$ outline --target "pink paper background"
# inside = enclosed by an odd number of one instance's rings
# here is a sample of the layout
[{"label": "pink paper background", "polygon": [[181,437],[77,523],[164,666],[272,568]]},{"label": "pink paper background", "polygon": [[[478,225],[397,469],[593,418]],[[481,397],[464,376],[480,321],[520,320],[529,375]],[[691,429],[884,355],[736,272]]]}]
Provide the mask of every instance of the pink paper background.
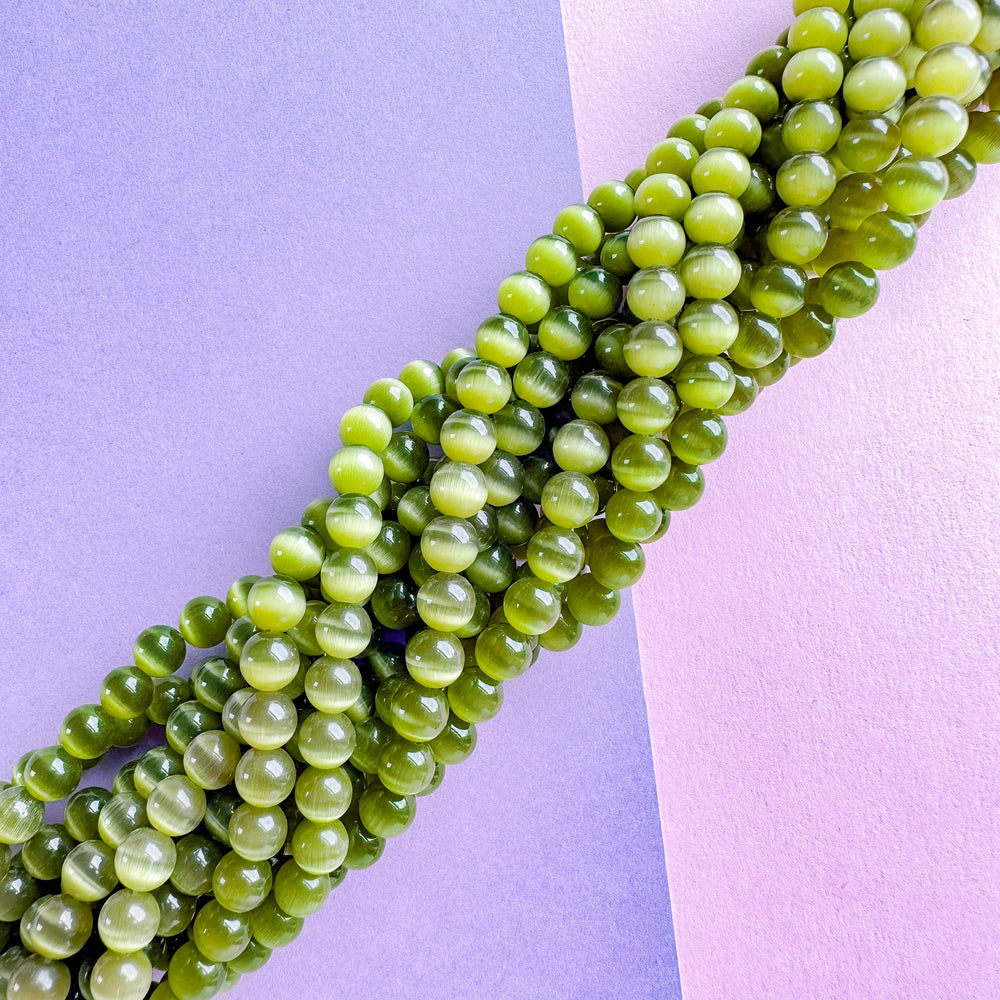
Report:
[{"label": "pink paper background", "polygon": [[[634,594],[670,883],[682,986],[686,1000],[733,998],[983,998],[1000,992],[1000,867],[997,854],[1000,690],[997,683],[1000,390],[998,342],[1000,235],[1000,169],[986,167],[972,193],[935,211],[912,261],[884,277],[884,296],[868,316],[846,323],[828,354],[798,366],[747,413],[730,421],[730,449],[708,472],[708,491],[697,509],[677,516]],[[641,162],[672,121],[723,90],[790,20],[789,3],[745,2],[562,0],[584,190]]]}]

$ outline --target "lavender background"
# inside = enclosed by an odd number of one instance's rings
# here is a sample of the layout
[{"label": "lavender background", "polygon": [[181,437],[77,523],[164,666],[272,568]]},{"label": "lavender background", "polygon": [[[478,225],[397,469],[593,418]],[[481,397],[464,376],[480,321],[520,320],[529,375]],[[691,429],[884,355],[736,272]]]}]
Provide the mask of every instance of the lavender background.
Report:
[{"label": "lavender background", "polygon": [[[340,413],[377,377],[396,373],[406,361],[470,343],[477,320],[492,311],[497,280],[521,266],[523,249],[581,189],[559,6],[548,3],[421,4],[7,3],[4,8],[0,76],[7,121],[0,139],[3,226],[0,316],[0,617],[7,629],[0,651],[0,767],[9,768],[25,749],[51,743],[68,708],[94,699],[105,671],[127,661],[134,634],[149,624],[173,621],[187,597],[222,592],[236,575],[265,571],[268,540],[329,487],[324,474]],[[480,749],[420,809],[420,817],[374,869],[351,876],[295,943],[239,987],[241,996],[548,997],[674,997],[680,995],[634,627],[628,605],[614,625],[589,634],[571,654],[548,657],[508,690],[504,713],[481,729]]]}]

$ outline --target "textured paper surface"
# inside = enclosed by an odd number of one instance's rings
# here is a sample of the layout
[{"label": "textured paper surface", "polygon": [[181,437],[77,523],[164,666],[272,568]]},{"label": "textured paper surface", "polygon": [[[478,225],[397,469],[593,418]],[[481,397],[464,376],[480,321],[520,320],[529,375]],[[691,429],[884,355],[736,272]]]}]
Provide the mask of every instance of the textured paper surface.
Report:
[{"label": "textured paper surface", "polygon": [[[266,571],[268,540],[329,488],[325,472],[340,414],[372,380],[471,341],[476,323],[494,309],[498,280],[522,266],[524,249],[562,206],[580,199],[580,182],[558,4],[185,4],[6,4],[2,43],[4,221],[0,344],[0,615],[6,627],[0,662],[4,709],[0,761],[5,773],[25,749],[51,743],[68,708],[95,699],[104,673],[127,660],[135,634],[149,624],[174,621],[185,599],[222,591],[241,573]],[[668,898],[634,630],[628,606],[613,627],[591,633],[572,654],[548,657],[508,690],[504,713],[480,729],[480,749],[420,809],[414,825],[370,871],[351,875],[299,939],[238,988],[245,997],[533,998],[670,997],[678,995]]]},{"label": "textured paper surface", "polygon": [[[866,318],[845,322],[830,352],[798,366],[747,413],[731,420],[729,451],[707,471],[707,495],[696,509],[676,516],[635,596],[685,1000],[732,998],[980,998],[1000,994],[1000,863],[997,855],[1000,692],[997,680],[1000,510],[998,341],[1000,234],[1000,169],[985,167],[973,193],[941,207],[923,230],[916,257],[885,277],[882,300]],[[789,4],[674,1],[670,4],[563,1],[584,186],[627,173],[677,118],[723,90],[790,20]]]}]

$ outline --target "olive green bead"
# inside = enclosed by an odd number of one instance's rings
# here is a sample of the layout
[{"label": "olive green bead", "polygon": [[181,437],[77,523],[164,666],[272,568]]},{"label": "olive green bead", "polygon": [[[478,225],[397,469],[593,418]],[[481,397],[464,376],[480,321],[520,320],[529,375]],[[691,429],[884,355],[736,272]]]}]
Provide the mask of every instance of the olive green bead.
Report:
[{"label": "olive green bead", "polygon": [[977,167],[975,159],[967,152],[960,148],[940,157],[949,175],[949,186],[945,198],[950,199],[961,196],[971,188],[977,176]]},{"label": "olive green bead", "polygon": [[239,956],[249,943],[251,935],[251,913],[235,912],[227,909],[214,900],[209,900],[199,911],[192,925],[191,940],[203,956],[213,962],[227,962]]},{"label": "olive green bead", "polygon": [[200,733],[221,728],[221,716],[203,706],[196,701],[187,701],[173,711],[167,721],[164,734],[168,744],[177,752],[183,754],[190,742]]},{"label": "olive green bead", "polygon": [[606,240],[601,249],[599,260],[601,267],[618,278],[620,282],[627,283],[637,270],[628,253],[628,244],[631,230],[613,235]]},{"label": "olive green bead", "polygon": [[569,611],[581,624],[595,626],[606,624],[615,617],[620,607],[620,595],[617,591],[603,586],[589,573],[584,573],[566,585],[565,598]]},{"label": "olive green bead", "polygon": [[171,875],[176,859],[176,848],[171,836],[148,827],[141,827],[130,832],[115,850],[115,871],[122,886],[140,891],[149,891],[162,885]]},{"label": "olive green bead", "polygon": [[20,934],[23,945],[37,954],[49,959],[61,960],[76,954],[87,943],[93,927],[93,915],[89,905],[66,894],[56,894],[41,897],[30,904],[20,919]]},{"label": "olive green bead", "polygon": [[538,637],[540,648],[552,651],[564,651],[570,649],[578,642],[582,635],[583,627],[565,606],[563,606],[556,624],[549,630]]},{"label": "olive green bead", "polygon": [[747,368],[760,368],[769,363],[779,356],[783,348],[780,326],[769,317],[757,312],[745,312],[740,314],[738,336],[728,348],[728,353],[731,360]]},{"label": "olive green bead", "polygon": [[692,144],[699,152],[703,152],[705,148],[704,142],[705,132],[708,122],[708,118],[700,113],[683,117],[675,121],[668,131],[668,138],[680,138]]},{"label": "olive green bead", "polygon": [[[151,894],[159,906],[160,918],[156,932],[157,938],[169,937],[183,932],[190,926],[197,912],[198,902],[196,898],[179,892],[168,882],[156,889]],[[155,959],[155,952],[150,952],[150,957]]]},{"label": "olive green bead", "polygon": [[707,409],[691,409],[679,415],[670,428],[669,437],[671,449],[676,457],[686,464],[701,465],[716,460],[723,452],[727,442],[727,432],[723,421],[718,415]]},{"label": "olive green bead", "polygon": [[597,539],[590,548],[588,555],[588,564],[592,575],[597,582],[610,589],[619,590],[631,587],[639,580],[645,567],[645,557],[641,545],[636,542],[626,542],[612,536],[607,536]]},{"label": "olive green bead", "polygon": [[663,520],[662,509],[648,493],[639,493],[620,488],[609,500],[606,510],[606,522],[608,529],[614,537],[627,542],[642,542],[647,540],[657,532]]},{"label": "olive green bead", "polygon": [[628,233],[626,246],[629,257],[634,265],[639,268],[662,266],[672,267],[678,263],[683,256],[687,243],[687,238],[683,228],[677,220],[664,216],[648,216],[637,221]]},{"label": "olive green bead", "polygon": [[[449,715],[447,724],[443,730],[427,744],[438,764],[449,764],[462,762],[467,759],[475,749],[477,738],[475,725],[453,714]],[[426,787],[421,791],[427,791]]]},{"label": "olive green bead", "polygon": [[823,249],[827,240],[828,228],[821,215],[808,208],[793,208],[789,207],[782,210],[772,219],[767,229],[766,238],[768,249],[780,261],[800,265],[808,263],[817,257]]},{"label": "olive green bead", "polygon": [[635,190],[633,205],[636,214],[640,219],[651,216],[669,217],[678,220],[682,219],[692,199],[691,189],[686,180],[674,174],[663,172],[657,172],[644,179]]},{"label": "olive green bead", "polygon": [[168,626],[153,626],[141,632],[134,643],[133,656],[136,665],[145,673],[154,677],[164,676],[174,672],[182,666],[186,653],[186,643],[180,632]]},{"label": "olive green bead", "polygon": [[65,797],[74,791],[82,778],[83,766],[79,759],[60,746],[53,746],[38,750],[31,754],[24,767],[23,781],[26,789],[33,797],[43,802],[53,802]]},{"label": "olive green bead", "polygon": [[[261,577],[255,575],[248,575],[239,578],[231,585],[227,593],[226,604],[234,620],[247,615],[247,598],[252,587]],[[308,519],[311,510],[320,504],[329,503],[327,499],[316,501],[308,507],[303,519]]]},{"label": "olive green bead", "polygon": [[583,355],[590,346],[593,339],[593,324],[589,316],[575,308],[562,306],[549,312],[538,325],[538,345],[546,352],[563,361],[575,360]]},{"label": "olive green bead", "polygon": [[352,407],[343,414],[339,426],[339,436],[343,445],[356,445],[366,447],[376,452],[381,452],[388,444],[391,436],[393,425],[388,415],[378,407],[367,403]]},{"label": "olive green bead", "polygon": [[0,920],[8,922],[19,921],[29,907],[42,893],[42,884],[27,872],[19,859],[14,859],[5,875],[0,876]]},{"label": "olive green bead", "polygon": [[171,837],[181,837],[191,832],[200,824],[205,813],[207,802],[204,789],[195,783],[185,774],[177,774],[162,779],[151,792],[147,801],[147,817],[152,827]]},{"label": "olive green bead", "polygon": [[364,403],[375,407],[385,413],[393,427],[401,426],[408,420],[413,407],[413,397],[406,385],[398,379],[390,378],[384,378],[378,380],[368,387],[363,396]]},{"label": "olive green bead", "polygon": [[874,305],[879,293],[879,280],[874,270],[856,262],[844,262],[833,267],[823,275],[819,285],[819,303],[832,317],[851,317],[861,315]]},{"label": "olive green bead", "polygon": [[[411,425],[414,433],[423,441],[429,444],[438,444],[440,440],[440,432],[445,420],[458,409],[457,402],[441,394],[432,394],[417,403],[411,416]],[[508,317],[497,317],[497,319],[513,324],[517,322]],[[527,346],[527,335],[525,331],[525,350]],[[516,325],[523,329],[521,323]]]},{"label": "olive green bead", "polygon": [[146,947],[156,935],[160,922],[160,908],[152,893],[123,889],[108,897],[102,905],[97,922],[97,928],[101,941],[110,952],[127,953],[138,951]]},{"label": "olive green bead", "polygon": [[305,695],[313,706],[318,710],[332,714],[344,711],[356,702],[361,692],[362,680],[358,668],[351,660],[325,656],[316,660],[307,672],[305,680]]},{"label": "olive green bead", "polygon": [[331,483],[338,493],[343,494],[357,493],[370,496],[376,492],[383,481],[384,469],[380,456],[368,447],[357,445],[350,445],[342,448],[331,457],[328,471]]},{"label": "olive green bead", "polygon": [[[63,863],[71,850],[78,844],[62,824],[44,824],[35,835],[25,842],[20,855],[20,861],[32,876],[43,881],[51,881],[59,878]],[[10,867],[10,851],[4,844],[0,850],[0,873]]]},{"label": "olive green bead", "polygon": [[591,320],[598,320],[612,315],[620,306],[622,299],[622,283],[616,275],[602,267],[593,266],[581,269],[571,280],[567,288],[567,299],[572,308]]},{"label": "olive green bead", "polygon": [[243,687],[228,698],[220,713],[221,727],[227,734],[238,740],[240,739],[239,726],[239,716],[245,703],[254,695],[254,689],[247,687]]},{"label": "olive green bead", "polygon": [[[516,366],[513,377],[513,384],[516,394],[523,400],[537,408],[543,409],[553,405],[562,399],[569,385],[569,374],[565,362],[547,351],[537,351],[529,354]],[[492,452],[492,447],[488,453],[478,458],[466,459],[477,463],[485,460]],[[520,454],[515,450],[508,447],[504,449],[514,454]],[[446,453],[451,457],[461,457],[449,453],[446,448]]]},{"label": "olive green bead", "polygon": [[600,470],[606,463],[610,454],[610,446],[607,435],[598,424],[589,421],[573,420],[563,424],[556,433],[552,442],[553,458],[562,470],[591,474]]},{"label": "olive green bead", "polygon": [[271,890],[272,880],[271,866],[266,860],[254,861],[243,858],[234,852],[229,852],[220,860],[213,874],[213,892],[218,903],[227,909],[237,913],[245,913],[250,911],[264,900]]},{"label": "olive green bead", "polygon": [[[730,195],[718,192],[712,192],[696,196],[683,214],[683,225],[689,238],[693,243],[731,244],[739,238],[744,224],[744,212],[738,200]],[[629,303],[631,308],[631,297]]]},{"label": "olive green bead", "polygon": [[36,798],[25,788],[18,786],[11,786],[0,791],[0,843],[9,844],[22,844],[38,833],[44,822],[44,807],[41,801]]},{"label": "olive green bead", "polygon": [[842,131],[842,120],[839,110],[830,102],[813,100],[799,102],[791,107],[786,114],[782,123],[782,141],[790,154],[813,153],[825,153],[835,146]]},{"label": "olive green bead", "polygon": [[552,296],[550,286],[539,277],[529,271],[521,271],[510,275],[501,282],[498,290],[497,303],[500,311],[527,325],[535,324],[546,314],[551,306]]},{"label": "olive green bead", "polygon": [[525,672],[532,663],[534,641],[532,637],[518,630],[507,622],[489,625],[477,638],[475,648],[476,662],[480,669],[489,676],[497,680],[504,680],[519,676]]},{"label": "olive green bead", "polygon": [[804,304],[807,281],[805,272],[800,268],[793,265],[774,262],[762,266],[755,271],[751,287],[750,296],[753,308],[769,316],[779,318],[795,312]]},{"label": "olive green bead", "polygon": [[468,666],[462,673],[448,688],[448,699],[452,714],[470,723],[478,723],[494,717],[502,707],[503,699],[502,681],[493,679],[475,666]]},{"label": "olive green bead", "polygon": [[[497,434],[495,425],[490,417],[477,411],[460,409],[448,416],[442,425],[440,437],[440,444],[445,456],[455,461],[466,462],[477,465],[487,459],[497,447]],[[518,384],[518,373],[532,362],[533,355],[529,355],[516,367],[514,379],[515,388]]]},{"label": "olive green bead", "polygon": [[426,787],[432,778],[435,770],[435,761],[431,747],[425,742],[414,742],[397,736],[390,740],[382,747],[378,757],[377,774],[380,781],[390,792],[400,795],[415,795]]},{"label": "olive green bead", "polygon": [[586,523],[598,512],[599,498],[595,486],[587,476],[577,472],[560,472],[548,479],[542,491],[541,502],[542,511],[551,522],[561,527],[576,528]]},{"label": "olive green bead", "polygon": [[[533,241],[530,245],[526,254],[526,269],[537,276],[550,287],[564,286],[574,275],[579,265],[579,257],[569,240],[557,235],[545,235]],[[502,357],[489,358],[508,367],[514,364],[519,358],[509,361]],[[480,349],[479,336],[477,332],[476,347],[480,357],[486,357]],[[527,347],[526,333],[523,346]],[[628,199],[631,201],[631,191]]]},{"label": "olive green bead", "polygon": [[621,391],[617,398],[616,413],[622,425],[628,430],[634,433],[650,435],[659,433],[669,425],[678,409],[677,397],[671,388],[660,379],[649,377],[640,377],[631,380]]},{"label": "olive green bead", "polygon": [[153,790],[160,781],[172,775],[184,774],[183,756],[168,746],[159,746],[151,749],[137,762],[133,775],[134,789],[147,799]]},{"label": "olive green bead", "polygon": [[249,944],[238,956],[227,963],[227,968],[238,973],[246,973],[255,971],[265,965],[272,951],[251,937]]},{"label": "olive green bead", "polygon": [[0,954],[0,994],[5,998],[8,981],[12,973],[17,967],[30,953],[18,944],[13,944]]},{"label": "olive green bead", "polygon": [[570,242],[580,256],[590,256],[597,251],[604,236],[605,228],[600,214],[593,208],[588,205],[575,204],[567,207],[559,212],[553,224],[553,233],[564,238]]},{"label": "olive green bead", "polygon": [[323,823],[338,819],[346,812],[350,805],[353,797],[351,781],[343,767],[328,769],[309,767],[300,774],[295,787],[295,803],[302,815],[316,822]]},{"label": "olive green bead", "polygon": [[472,616],[475,606],[475,591],[472,585],[463,577],[457,574],[438,573],[434,575],[421,586],[417,594],[417,607],[419,615],[430,628],[448,632],[453,631],[468,623]]},{"label": "olive green bead", "polygon": [[243,858],[253,861],[267,860],[277,855],[286,843],[288,828],[285,813],[280,806],[263,807],[253,806],[245,803],[236,809],[229,821],[229,839],[232,850]]},{"label": "olive green bead", "polygon": [[486,501],[493,506],[503,506],[515,500],[521,495],[524,473],[522,464],[516,456],[498,449],[484,462],[478,467],[483,475],[486,488]]},{"label": "olive green bead", "polygon": [[[523,323],[510,316],[498,315],[487,318],[478,326],[475,338],[476,351],[480,358],[499,364],[506,368],[514,367],[526,354],[529,347],[529,339],[527,330]],[[570,244],[558,237],[548,236],[534,242],[528,250],[528,270],[546,271],[549,276],[565,279],[553,282],[557,285],[565,284],[576,271],[577,257]],[[552,283],[545,273],[540,273],[541,280]],[[418,427],[414,421],[415,432]]]},{"label": "olive green bead", "polygon": [[467,568],[474,561],[479,551],[478,536],[468,521],[458,518],[441,516],[431,521],[426,527],[421,537],[419,551],[430,567],[438,572],[457,573]]},{"label": "olive green bead", "polygon": [[788,207],[814,207],[823,204],[834,191],[837,181],[836,171],[830,160],[821,153],[801,153],[791,157],[782,164],[775,177],[776,191],[779,197]]},{"label": "olive green bead", "polygon": [[247,686],[238,665],[225,657],[213,656],[202,660],[193,668],[190,680],[194,697],[207,708],[219,713],[233,693]]},{"label": "olive green bead", "polygon": [[75,792],[69,799],[66,805],[63,822],[71,835],[79,842],[97,838],[97,825],[101,809],[111,797],[111,792],[105,788],[95,787],[88,787]]},{"label": "olive green bead", "polygon": [[321,768],[330,768],[337,767],[346,762],[354,752],[356,739],[355,728],[350,719],[344,714],[330,714],[316,711],[306,716],[299,725],[296,740],[299,754],[307,764]]},{"label": "olive green bead", "polygon": [[906,73],[897,61],[884,55],[859,60],[848,70],[844,79],[842,92],[845,104],[852,112],[869,114],[882,114],[890,111],[904,95],[907,87]]},{"label": "olive green bead", "polygon": [[72,986],[72,977],[68,968],[63,962],[29,954],[21,958],[16,965],[12,966],[10,974],[5,983],[0,980],[0,988],[5,989],[4,996],[13,1000],[65,1000]]},{"label": "olive green bead", "polygon": [[239,739],[253,748],[261,750],[275,750],[285,745],[294,734],[299,721],[293,700],[283,691],[255,691],[242,705],[238,719]]},{"label": "olive green bead", "polygon": [[[691,303],[685,308],[678,321],[677,328],[681,344],[689,351],[700,354],[717,354],[728,349],[739,334],[739,321],[737,313],[726,301],[701,299]],[[676,364],[671,370],[675,370]]]},{"label": "olive green bead", "polygon": [[[165,725],[174,710],[189,699],[191,695],[190,683],[187,678],[180,678],[173,676],[165,676],[153,679],[153,699],[146,713],[149,720],[156,724]],[[247,623],[252,630],[253,627],[247,618]]]},{"label": "olive green bead", "polygon": [[[400,431],[393,434],[390,444],[380,455],[385,475],[391,481],[403,483],[414,483],[421,478],[429,464],[429,450],[425,441],[415,434],[405,431]],[[384,504],[382,493],[386,484],[384,480],[382,490],[377,490],[372,498],[379,510]],[[362,547],[356,540],[353,547]]]},{"label": "olive green bead", "polygon": [[100,698],[101,706],[108,714],[117,719],[129,719],[143,714],[151,704],[153,693],[153,682],[148,675],[135,666],[125,666],[113,670],[107,674],[102,683]]},{"label": "olive green bead", "polygon": [[552,583],[563,583],[577,575],[583,567],[585,556],[584,546],[577,533],[569,528],[549,525],[534,533],[528,545],[527,563],[533,574],[541,580]]},{"label": "olive green bead", "polygon": [[731,369],[725,360],[711,355],[692,355],[672,374],[678,397],[682,402],[691,407],[710,409],[717,409],[727,403],[735,388],[735,380]]},{"label": "olive green bead", "polygon": [[949,43],[969,44],[976,38],[982,26],[982,12],[978,4],[972,0],[932,0],[923,10],[914,28],[914,38],[917,44],[926,49],[930,49],[937,45]]},{"label": "olive green bead", "polygon": [[413,795],[394,793],[376,782],[370,785],[361,796],[359,802],[359,818],[370,833],[378,838],[387,838],[399,835],[409,827],[415,817],[416,807]]},{"label": "olive green bead", "polygon": [[599,214],[607,232],[616,232],[627,229],[635,218],[633,203],[633,189],[623,181],[609,181],[598,185],[592,190],[586,203]]},{"label": "olive green bead", "polygon": [[746,109],[735,107],[726,107],[718,110],[711,116],[706,126],[704,137],[706,151],[715,148],[731,148],[747,156],[754,154],[759,146],[762,134],[762,126],[756,115]]},{"label": "olive green bead", "polygon": [[174,869],[171,875],[170,882],[179,892],[189,896],[200,896],[210,891],[212,883],[212,874],[216,865],[225,852],[224,847],[212,838],[195,833],[179,839],[176,846],[177,857]]},{"label": "olive green bead", "polygon": [[758,52],[750,61],[746,70],[748,74],[762,77],[776,87],[780,84],[782,72],[791,54],[787,47],[782,44],[779,44]]},{"label": "olive green bead", "polygon": [[304,871],[292,860],[287,860],[278,870],[274,878],[273,889],[274,902],[287,914],[294,917],[304,918],[317,912],[321,909],[331,890],[331,877],[325,873],[315,874]]},{"label": "olive green bead", "polygon": [[464,653],[461,641],[449,633],[429,628],[416,633],[406,643],[406,666],[409,673],[415,681],[423,686],[437,688],[447,686],[461,671],[464,664]]},{"label": "olive green bead", "polygon": [[[846,176],[839,181],[833,194],[824,207],[830,219],[830,225],[854,233],[864,220],[879,212],[883,211],[887,208],[882,182],[877,178],[869,174],[855,173]],[[819,258],[813,262],[814,268],[818,270]]]},{"label": "olive green bead", "polygon": [[723,299],[737,289],[742,273],[740,259],[732,250],[717,243],[705,243],[690,248],[680,263],[679,273],[688,295],[696,299]]},{"label": "olive green bead", "polygon": [[[446,725],[448,717],[447,698],[441,689],[430,688],[407,678],[394,692],[390,707],[391,728],[402,737],[415,742],[425,742],[434,738]],[[378,749],[385,743],[382,739]],[[377,730],[379,735],[385,730]]]},{"label": "olive green bead", "polygon": [[179,622],[179,630],[186,643],[199,648],[209,648],[222,642],[232,620],[232,616],[225,602],[210,596],[201,596],[187,602],[181,612]]},{"label": "olive green bead", "polygon": [[861,117],[848,122],[841,133],[837,143],[837,153],[844,165],[850,170],[869,173],[881,169],[895,158],[901,144],[901,132],[898,125],[884,117]]},{"label": "olive green bead", "polygon": [[862,222],[855,235],[855,245],[858,261],[877,270],[888,269],[904,263],[915,252],[917,241],[917,227],[911,218],[891,210],[874,214]]},{"label": "olive green bead", "polygon": [[669,473],[670,465],[670,453],[664,442],[658,437],[632,434],[623,439],[613,451],[611,462],[613,474],[620,485],[635,492],[648,492],[661,484]]},{"label": "olive green bead", "polygon": [[488,492],[485,476],[478,467],[467,462],[449,462],[439,464],[430,479],[430,498],[435,508],[442,514],[455,517],[468,517],[480,510],[487,500]]},{"label": "olive green bead", "polygon": [[513,582],[504,596],[503,608],[505,617],[512,627],[527,635],[537,635],[551,628],[558,616],[560,604],[560,594],[556,584],[530,576],[526,576]]},{"label": "olive green bead", "polygon": [[493,417],[496,444],[498,448],[516,456],[527,455],[534,451],[545,437],[545,421],[537,407],[522,400],[513,400]]},{"label": "olive green bead", "polygon": [[849,55],[855,60],[878,56],[894,57],[899,56],[910,42],[911,32],[909,22],[899,11],[885,8],[868,11],[859,17],[851,27],[848,42]]},{"label": "olive green bead", "polygon": [[1000,111],[974,111],[969,114],[969,127],[962,141],[962,148],[971,155],[979,163],[991,164],[1000,162]]},{"label": "olive green bead", "polygon": [[131,832],[149,825],[146,815],[146,799],[136,791],[115,793],[107,802],[101,810],[98,822],[98,834],[105,843],[114,848],[119,847]]},{"label": "olive green bead", "polygon": [[767,168],[759,164],[753,163],[750,167],[750,182],[745,192],[740,196],[739,201],[746,215],[761,214],[770,209],[775,199],[775,189],[772,175]]},{"label": "olive green bead", "polygon": [[301,931],[305,923],[302,919],[284,912],[275,901],[275,897],[271,896],[250,914],[253,936],[258,942],[271,949],[282,947],[292,942]]},{"label": "olive green bead", "polygon": [[60,745],[66,753],[81,760],[90,760],[102,757],[114,744],[118,731],[117,721],[101,705],[84,705],[72,710],[64,719],[60,731]]},{"label": "olive green bead", "polygon": [[393,725],[376,716],[371,716],[358,723],[355,727],[355,747],[350,759],[351,765],[366,774],[374,774],[377,770],[378,758],[382,748],[392,737],[394,733]]},{"label": "olive green bead", "polygon": [[[412,541],[408,531],[395,521],[383,521],[378,538],[370,544],[366,550],[378,573],[383,576],[396,573],[406,565],[411,549]],[[323,652],[317,646],[316,654]]]},{"label": "olive green bead", "polygon": [[786,97],[791,101],[811,99],[828,100],[836,96],[844,79],[844,68],[840,58],[835,53],[823,48],[810,48],[792,54],[782,73],[781,85]]},{"label": "olive green bead", "polygon": [[245,752],[238,765],[234,779],[236,791],[243,800],[252,805],[266,807],[279,804],[292,793],[296,779],[295,762],[283,748],[266,750],[253,748]]},{"label": "olive green bead", "polygon": [[512,388],[510,377],[503,365],[492,361],[477,359],[464,366],[456,379],[456,392],[458,400],[463,407],[489,414],[497,412],[510,400]]},{"label": "olive green bead", "polygon": [[946,97],[964,103],[981,78],[982,69],[978,55],[974,49],[967,45],[956,43],[945,43],[934,47],[923,54],[913,73],[913,86],[920,97]]},{"label": "olive green bead", "polygon": [[340,867],[344,862],[348,852],[348,834],[343,824],[338,820],[323,824],[304,819],[297,824],[291,839],[291,851],[293,859],[304,871],[314,874],[330,873]]},{"label": "olive green bead", "polygon": [[253,585],[248,596],[248,615],[258,629],[271,632],[284,632],[298,623],[305,612],[306,599],[301,586],[297,581],[287,577],[272,576],[262,578]]},{"label": "olive green bead", "polygon": [[219,992],[226,979],[226,972],[223,964],[211,961],[201,953],[194,943],[188,942],[180,947],[171,958],[166,979],[171,991],[178,1000],[208,1000]]},{"label": "olive green bead", "polygon": [[730,85],[722,100],[724,108],[736,108],[747,111],[761,122],[769,121],[777,114],[780,104],[780,97],[773,82],[758,75],[749,75],[741,78]]},{"label": "olive green bead", "polygon": [[[232,660],[238,663],[244,647],[249,639],[259,631],[247,615],[234,620],[226,635],[226,655]],[[154,701],[147,713],[153,722],[159,722],[158,716],[162,716],[164,709],[160,709],[157,704],[157,692],[161,691],[171,696],[172,700],[178,701],[168,685],[175,682],[187,685],[188,681],[184,679],[170,677],[159,679],[162,683],[158,685],[154,677]],[[168,716],[171,709],[165,711]],[[179,700],[186,700],[187,695]]]},{"label": "olive green bead", "polygon": [[666,322],[655,320],[646,320],[635,325],[622,346],[622,357],[630,373],[641,376],[658,378],[671,372],[680,360],[682,352],[682,343],[677,329]]},{"label": "olive green bead", "polygon": [[807,306],[797,314],[782,320],[782,332],[785,349],[793,357],[815,357],[822,353],[832,344],[836,331],[836,321],[829,313],[817,306]]},{"label": "olive green bead", "polygon": [[245,645],[240,656],[240,670],[247,683],[259,691],[277,691],[284,687],[294,679],[300,667],[300,655],[293,641],[286,636],[277,632],[260,632],[251,637]]},{"label": "olive green bead", "polygon": [[720,192],[739,199],[748,188],[751,178],[751,169],[749,161],[743,153],[727,147],[708,148],[699,158],[692,172],[691,185],[696,194]]},{"label": "olive green bead", "polygon": [[416,486],[407,490],[399,502],[397,509],[397,516],[401,525],[412,535],[420,535],[428,525],[439,513],[431,501],[429,489],[423,486]]},{"label": "olive green bead", "polygon": [[759,393],[759,386],[752,371],[737,365],[731,364],[735,382],[733,394],[726,404],[718,408],[717,412],[723,416],[735,415],[746,411],[755,401]]},{"label": "olive green bead", "polygon": [[369,645],[373,632],[371,620],[364,607],[359,604],[331,603],[318,615],[315,626],[315,634],[319,651],[329,656],[346,658],[360,655]]}]

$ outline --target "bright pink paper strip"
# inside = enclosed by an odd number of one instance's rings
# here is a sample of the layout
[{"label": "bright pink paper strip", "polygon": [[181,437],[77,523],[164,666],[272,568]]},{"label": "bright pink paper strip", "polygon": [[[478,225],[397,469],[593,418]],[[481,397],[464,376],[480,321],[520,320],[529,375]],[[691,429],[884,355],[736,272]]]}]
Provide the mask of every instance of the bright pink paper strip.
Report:
[{"label": "bright pink paper strip", "polygon": [[[998,544],[1000,537],[1000,350],[1000,167],[983,167],[974,192],[935,211],[912,261],[884,277],[882,300],[868,316],[844,323],[829,353],[797,367],[746,414],[730,420],[730,450],[707,471],[708,491],[696,509],[678,514],[634,594],[685,1000],[732,998],[983,998],[1000,992],[1000,807]],[[721,92],[791,19],[790,4],[632,1],[562,0],[585,189],[638,165],[673,120]]]}]

